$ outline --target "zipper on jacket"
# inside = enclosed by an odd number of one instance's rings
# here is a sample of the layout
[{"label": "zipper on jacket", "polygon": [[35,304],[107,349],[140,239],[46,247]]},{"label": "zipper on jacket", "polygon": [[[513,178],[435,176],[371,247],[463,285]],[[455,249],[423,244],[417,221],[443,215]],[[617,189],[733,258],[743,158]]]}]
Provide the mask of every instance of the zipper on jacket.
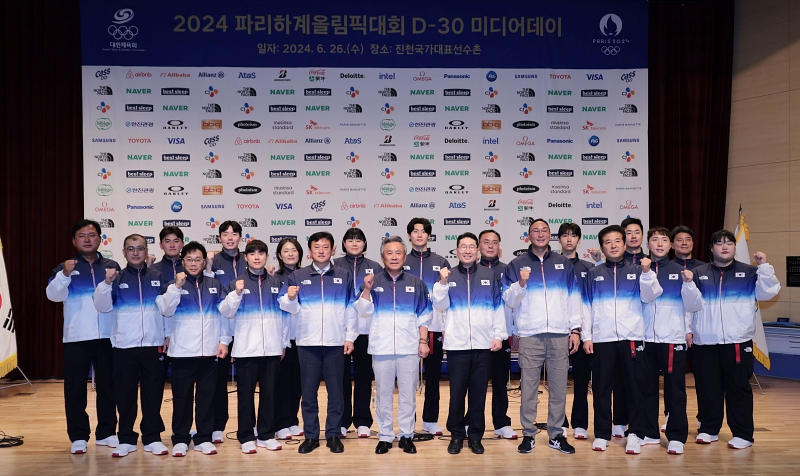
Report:
[{"label": "zipper on jacket", "polygon": [[321,312],[322,316],[321,321],[321,340],[320,345],[324,345],[324,310],[325,306],[324,289],[324,271],[320,272],[321,296],[322,303]]},{"label": "zipper on jacket", "polygon": [[[89,262],[93,285],[93,289],[96,289],[97,285],[96,285],[94,269],[93,268],[93,264]],[[102,338],[101,337],[100,324],[100,313],[96,311],[97,317],[98,339]]]},{"label": "zipper on jacket", "polygon": [[722,334],[722,344],[726,343],[724,328],[724,320],[722,314],[723,310],[722,303],[722,282],[724,271],[720,270],[719,291],[719,299],[720,319]]},{"label": "zipper on jacket", "polygon": [[470,270],[471,269],[467,268],[467,281],[468,303],[468,313],[469,333],[469,337],[470,349],[473,349],[472,337],[471,326],[471,294],[470,290],[471,286],[470,279]]},{"label": "zipper on jacket", "polygon": [[141,281],[141,268],[137,272],[138,284],[139,288],[140,308],[141,315],[142,331],[142,338],[140,342],[140,348],[143,344],[145,333],[144,311],[143,306],[142,286]]},{"label": "zipper on jacket", "polygon": [[613,270],[614,280],[614,312],[615,328],[615,332],[617,340],[619,340],[619,336],[617,324],[617,264],[615,261]]},{"label": "zipper on jacket", "polygon": [[201,293],[199,287],[199,276],[195,282],[201,316],[201,356],[205,356],[204,349],[204,314],[202,302],[202,298]]},{"label": "zipper on jacket", "polygon": [[549,332],[549,313],[547,303],[548,305],[547,298],[547,292],[543,259],[540,263],[544,292],[544,297],[546,316],[546,325],[545,332]]},{"label": "zipper on jacket", "polygon": [[177,260],[172,262],[173,266],[173,279],[176,279],[177,275],[177,271],[176,262]]},{"label": "zipper on jacket", "polygon": [[394,352],[396,355],[396,279],[393,278],[393,346]]},{"label": "zipper on jacket", "polygon": [[263,355],[266,355],[266,350],[264,328],[264,314],[263,309],[262,286],[262,278],[263,272],[258,278],[259,295],[260,315],[261,326],[262,338],[262,351]]},{"label": "zipper on jacket", "polygon": [[[654,342],[658,342],[656,331],[656,325],[657,309],[658,297],[657,299],[653,301],[654,305],[653,326],[653,340]],[[657,261],[655,264],[656,265],[656,269],[655,270],[657,276],[658,274],[658,268],[659,266]]]},{"label": "zipper on jacket", "polygon": [[354,257],[353,274],[354,293],[358,291],[357,286],[357,257]]}]

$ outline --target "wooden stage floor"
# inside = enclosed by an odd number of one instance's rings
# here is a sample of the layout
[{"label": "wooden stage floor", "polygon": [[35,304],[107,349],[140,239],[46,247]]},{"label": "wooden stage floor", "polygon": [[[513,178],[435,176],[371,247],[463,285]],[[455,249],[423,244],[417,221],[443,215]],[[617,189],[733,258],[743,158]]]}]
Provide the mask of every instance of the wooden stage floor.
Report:
[{"label": "wooden stage floor", "polygon": [[[693,376],[687,375],[690,432],[684,456],[666,455],[666,439],[662,436],[661,447],[645,446],[640,455],[625,455],[623,439],[615,439],[606,452],[594,452],[590,449],[592,430],[588,442],[569,439],[576,448],[576,455],[565,455],[548,448],[546,434],[538,434],[536,447],[531,454],[519,454],[516,449],[519,440],[495,440],[491,431],[486,431],[485,455],[473,455],[466,446],[460,455],[449,455],[446,451],[448,440],[442,439],[417,443],[418,454],[405,454],[396,446],[386,455],[373,454],[377,439],[374,424],[372,438],[357,439],[352,432],[344,441],[345,453],[333,455],[323,446],[309,455],[298,455],[296,444],[286,443],[281,451],[271,452],[261,449],[254,455],[242,455],[237,441],[229,439],[218,447],[218,455],[208,456],[190,450],[186,457],[157,456],[144,452],[140,441],[138,451],[120,459],[110,457],[112,449],[95,446],[92,438],[86,455],[70,455],[63,406],[63,386],[61,381],[37,381],[38,394],[23,386],[0,391],[0,429],[8,435],[24,436],[24,445],[13,448],[0,448],[0,473],[5,475],[76,474],[226,474],[266,473],[279,474],[346,474],[361,475],[384,474],[527,474],[544,471],[549,474],[593,474],[610,471],[619,476],[630,474],[800,474],[800,455],[792,428],[800,428],[800,414],[795,407],[800,402],[800,382],[762,377],[763,396],[755,386],[755,447],[743,450],[728,449],[725,442],[732,437],[725,425],[718,443],[700,446],[693,442],[696,434],[696,404]],[[511,395],[509,410],[513,428],[519,429],[519,396]],[[443,381],[440,426],[445,426],[449,393],[448,383]],[[236,426],[236,393],[229,398],[231,419],[226,430],[230,439]],[[162,412],[166,427],[171,427],[172,402],[164,402]],[[547,391],[540,395],[539,420],[546,421]],[[94,394],[89,393],[89,419],[94,427]],[[491,428],[490,405],[491,389],[487,398],[487,428]],[[325,391],[321,389],[321,419],[324,423]],[[168,429],[161,437],[171,451]],[[572,399],[570,387],[566,405],[569,411]],[[168,383],[164,399],[172,398]],[[418,415],[421,411],[422,396],[418,396]]]}]

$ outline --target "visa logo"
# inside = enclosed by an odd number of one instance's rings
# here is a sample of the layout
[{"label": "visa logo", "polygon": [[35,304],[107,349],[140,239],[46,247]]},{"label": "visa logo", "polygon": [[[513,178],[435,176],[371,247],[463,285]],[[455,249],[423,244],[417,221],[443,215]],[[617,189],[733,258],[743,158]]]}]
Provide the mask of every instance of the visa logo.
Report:
[{"label": "visa logo", "polygon": [[168,138],[168,143],[171,144],[175,145],[178,144],[185,144],[185,142],[184,138]]},{"label": "visa logo", "polygon": [[603,80],[603,76],[602,74],[598,74],[592,73],[594,74],[586,74],[587,78],[587,80],[593,81],[596,80]]},{"label": "visa logo", "polygon": [[291,210],[292,208],[292,204],[290,203],[276,203],[275,205],[277,210]]}]

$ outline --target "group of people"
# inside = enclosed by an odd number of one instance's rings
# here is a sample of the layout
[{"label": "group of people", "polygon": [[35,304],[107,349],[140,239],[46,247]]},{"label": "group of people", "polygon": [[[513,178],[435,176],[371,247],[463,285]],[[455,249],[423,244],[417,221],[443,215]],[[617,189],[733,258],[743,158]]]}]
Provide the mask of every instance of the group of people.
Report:
[{"label": "group of people", "polygon": [[[588,440],[588,388],[592,384],[594,417],[592,450],[605,451],[612,437],[627,437],[626,453],[639,454],[643,445],[659,444],[659,376],[663,374],[668,454],[682,454],[688,435],[685,376],[688,354],[695,374],[700,427],[695,442],[703,444],[717,441],[726,405],[731,448],[747,448],[753,443],[752,353],[757,301],[774,297],[781,287],[763,252],[754,254],[758,267],[735,261],[735,236],[725,229],[711,235],[711,264],[692,259],[694,233],[687,227],[643,229],[641,221],[632,217],[598,232],[600,250],[590,249],[593,262],[579,259],[580,225],[565,222],[558,230],[560,253],[550,248],[551,233],[547,220],[535,219],[529,225],[530,248],[507,264],[499,260],[500,234],[492,229],[457,236],[455,266],[427,248],[433,225],[425,218],[413,218],[407,225],[408,239],[390,235],[380,245],[380,263],[366,258],[367,239],[362,229],[348,228],[341,241],[344,256],[334,259],[337,244],[329,232],[313,233],[307,243],[311,264],[302,267],[303,247],[295,238],[282,238],[274,252],[278,267],[270,266],[268,244],[250,239],[241,253],[242,228],[233,220],[219,226],[220,252],[213,253],[197,242],[185,243],[181,228],[165,227],[158,237],[165,257],[156,263],[144,237],[134,233],[123,240],[126,268],[98,253],[101,231],[99,223],[83,219],[72,227],[72,241],[79,254],[54,268],[46,289],[49,300],[64,303],[65,407],[72,454],[86,453],[91,431],[86,408],[86,380],[93,365],[97,392],[96,445],[112,447],[115,458],[137,450],[137,393],[141,387],[141,435],[144,450],[160,456],[170,454],[160,437],[165,428],[160,412],[168,365],[172,370],[172,456],[186,456],[190,443],[202,454],[215,454],[228,420],[227,380],[232,356],[237,378],[237,437],[243,453],[282,449],[281,440],[303,437],[298,453],[310,453],[321,445],[318,393],[322,379],[328,392],[324,438],[331,453],[340,453],[351,424],[360,438],[371,436],[373,389],[378,433],[377,455],[389,452],[397,436],[402,451],[415,454],[416,394],[421,358],[426,380],[421,431],[442,436],[439,420],[439,382],[445,350],[451,392],[446,427],[450,435],[448,454],[460,454],[465,438],[472,453],[483,454],[487,385],[492,382],[492,420],[496,437],[518,439],[508,416],[508,384],[514,340],[519,348],[522,438],[517,451],[529,454],[534,448],[541,371],[546,367],[549,389],[547,420],[548,446],[565,454],[576,453],[566,436],[571,424],[575,440]],[[575,392],[570,420],[566,416],[567,380],[571,359]],[[394,430],[393,395],[398,388],[397,435]],[[646,238],[650,257],[641,249]]]}]

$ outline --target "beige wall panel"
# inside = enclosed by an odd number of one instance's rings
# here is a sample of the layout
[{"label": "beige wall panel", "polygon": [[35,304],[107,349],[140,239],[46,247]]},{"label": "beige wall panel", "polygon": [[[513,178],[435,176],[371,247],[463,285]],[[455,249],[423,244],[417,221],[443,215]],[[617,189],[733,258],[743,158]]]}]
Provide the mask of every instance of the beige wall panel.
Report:
[{"label": "beige wall panel", "polygon": [[[751,228],[750,239],[748,242],[748,247],[751,255],[759,251],[763,252],[767,255],[768,261],[775,269],[775,273],[781,283],[781,292],[770,301],[791,301],[791,289],[786,287],[786,265],[785,258],[790,248],[790,233],[754,233],[748,219],[748,224]],[[755,265],[754,259],[749,263]]]},{"label": "beige wall panel", "polygon": [[789,18],[792,19],[796,19],[800,18],[800,0],[790,0],[789,3]]},{"label": "beige wall panel", "polygon": [[[761,303],[761,313],[763,322],[772,322],[777,321],[778,317],[789,317],[792,321],[796,320],[800,321],[800,309],[798,309],[798,313],[794,316],[792,316],[792,303],[785,301],[779,302],[767,302]],[[799,308],[800,306],[795,306]]]},{"label": "beige wall panel", "polygon": [[800,161],[790,161],[790,192],[787,198],[790,207],[789,214],[789,231],[800,231]]},{"label": "beige wall panel", "polygon": [[[790,0],[739,0],[735,2],[735,22],[736,34],[746,32],[774,25],[786,21],[791,11]],[[799,12],[796,16],[800,16]]]},{"label": "beige wall panel", "polygon": [[729,157],[728,168],[785,161],[789,160],[790,141],[789,136],[790,117],[789,112],[790,97],[788,92],[776,94],[732,103]]},{"label": "beige wall panel", "polygon": [[789,51],[790,73],[790,89],[796,89],[800,88],[800,17],[789,21]]},{"label": "beige wall panel", "polygon": [[[737,223],[739,205],[742,205],[751,232],[765,233],[770,232],[788,232],[790,211],[789,194],[790,161],[776,164],[732,168],[728,170],[727,200],[724,226],[733,231]],[[786,247],[789,240],[787,234]]]},{"label": "beige wall panel", "polygon": [[778,24],[755,30],[744,32],[735,36],[734,41],[732,96],[733,101],[762,96],[789,90],[789,21]]}]

